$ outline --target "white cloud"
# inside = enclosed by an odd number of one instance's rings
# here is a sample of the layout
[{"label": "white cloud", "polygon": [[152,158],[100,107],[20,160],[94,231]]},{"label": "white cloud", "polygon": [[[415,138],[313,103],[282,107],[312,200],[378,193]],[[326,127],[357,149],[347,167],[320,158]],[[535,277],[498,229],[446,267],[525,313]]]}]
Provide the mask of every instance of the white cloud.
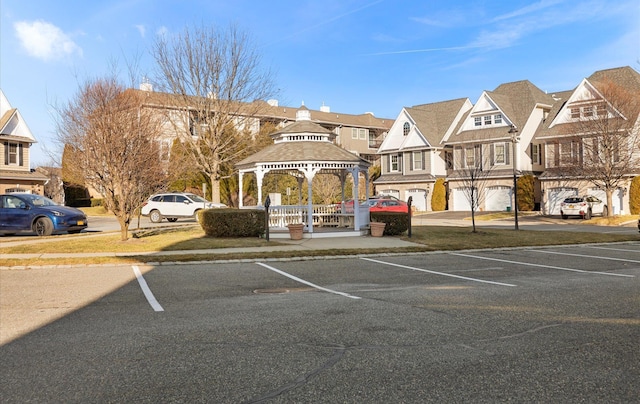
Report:
[{"label": "white cloud", "polygon": [[82,49],[66,34],[58,27],[50,23],[40,20],[31,22],[23,21],[14,24],[14,28],[22,46],[27,52],[31,56],[47,61],[59,59],[69,55],[77,54],[82,56]]},{"label": "white cloud", "polygon": [[144,25],[140,24],[139,25],[135,25],[136,28],[139,32],[142,38],[143,37],[144,39],[146,31],[146,27]]}]

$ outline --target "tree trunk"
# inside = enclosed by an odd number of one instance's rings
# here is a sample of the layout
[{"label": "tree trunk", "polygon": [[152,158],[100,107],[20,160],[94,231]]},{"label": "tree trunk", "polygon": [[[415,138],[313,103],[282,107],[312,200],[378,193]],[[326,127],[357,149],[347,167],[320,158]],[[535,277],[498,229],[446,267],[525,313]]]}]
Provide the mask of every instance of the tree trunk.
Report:
[{"label": "tree trunk", "polygon": [[211,201],[216,203],[220,203],[221,202],[220,191],[220,181],[217,177],[217,174],[212,174],[211,176],[210,174],[211,186]]},{"label": "tree trunk", "polygon": [[122,218],[118,217],[118,221],[120,225],[121,239],[121,241],[127,241],[129,237],[128,234],[128,229],[130,221]]},{"label": "tree trunk", "polygon": [[606,192],[606,199],[607,213],[607,217],[612,217],[613,215],[613,190],[609,189],[606,189],[605,194]]}]

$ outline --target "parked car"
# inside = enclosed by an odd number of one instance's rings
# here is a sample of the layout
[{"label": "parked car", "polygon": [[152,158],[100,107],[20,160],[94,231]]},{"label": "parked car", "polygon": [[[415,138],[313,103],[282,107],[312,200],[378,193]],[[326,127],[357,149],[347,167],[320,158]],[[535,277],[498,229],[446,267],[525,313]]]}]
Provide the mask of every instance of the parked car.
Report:
[{"label": "parked car", "polygon": [[567,197],[562,203],[560,207],[562,219],[566,219],[570,216],[579,216],[587,220],[589,219],[594,215],[606,216],[608,213],[608,209],[604,202],[596,197],[588,195],[588,196]]},{"label": "parked car", "polygon": [[141,209],[141,215],[149,217],[152,222],[159,223],[165,218],[170,222],[174,222],[181,218],[195,218],[197,221],[197,212],[202,209],[219,208],[224,208],[228,206],[221,203],[213,203],[197,195],[190,193],[159,193],[151,196],[147,202],[145,202]]},{"label": "parked car", "polygon": [[408,209],[408,204],[403,201],[393,197],[380,197],[376,198],[369,198],[369,208],[370,212],[400,212],[407,213]]},{"label": "parked car", "polygon": [[638,220],[638,229],[640,233],[640,217]]},{"label": "parked car", "polygon": [[87,227],[88,223],[86,215],[79,209],[60,205],[50,199],[40,195],[23,193],[0,194],[0,234],[13,234],[19,232],[33,232],[40,236],[48,236],[54,233],[66,232],[71,233],[78,233]]}]

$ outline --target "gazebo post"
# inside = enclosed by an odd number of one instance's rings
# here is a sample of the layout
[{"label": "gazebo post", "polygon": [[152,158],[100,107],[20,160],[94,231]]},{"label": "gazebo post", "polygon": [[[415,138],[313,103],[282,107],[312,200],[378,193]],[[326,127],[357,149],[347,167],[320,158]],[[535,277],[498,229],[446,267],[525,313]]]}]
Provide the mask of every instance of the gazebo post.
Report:
[{"label": "gazebo post", "polygon": [[239,174],[238,187],[239,185],[238,194],[238,204],[239,208],[243,208],[243,174],[245,174],[241,171],[239,171],[238,176]]},{"label": "gazebo post", "polygon": [[257,202],[258,206],[263,206],[262,200],[263,202],[262,188],[262,184],[264,176],[264,172],[261,166],[255,173],[256,175],[257,184],[258,190],[258,200]]}]

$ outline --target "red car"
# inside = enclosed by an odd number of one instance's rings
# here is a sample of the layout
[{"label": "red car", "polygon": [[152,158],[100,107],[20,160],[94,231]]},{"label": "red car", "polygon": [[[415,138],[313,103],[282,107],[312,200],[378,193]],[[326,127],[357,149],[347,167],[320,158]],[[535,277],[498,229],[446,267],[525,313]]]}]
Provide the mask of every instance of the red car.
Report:
[{"label": "red car", "polygon": [[408,213],[408,205],[406,202],[393,198],[371,198],[369,200],[370,212],[397,212]]}]

